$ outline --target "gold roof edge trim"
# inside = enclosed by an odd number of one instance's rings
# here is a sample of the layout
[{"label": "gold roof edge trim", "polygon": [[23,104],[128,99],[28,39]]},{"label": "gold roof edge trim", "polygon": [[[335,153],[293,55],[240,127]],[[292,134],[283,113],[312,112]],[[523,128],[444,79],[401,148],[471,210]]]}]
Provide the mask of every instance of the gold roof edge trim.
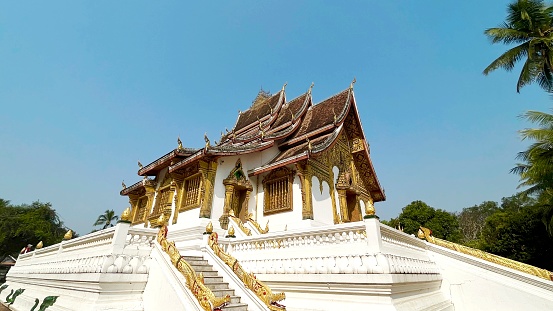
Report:
[{"label": "gold roof edge trim", "polygon": [[509,268],[545,279],[549,281],[553,281],[553,273],[547,270],[517,261],[496,255],[480,250],[445,240],[436,238],[431,235],[432,231],[429,229],[421,226],[418,233],[418,237],[422,239],[426,239],[428,242],[454,251],[468,255],[493,263]]}]

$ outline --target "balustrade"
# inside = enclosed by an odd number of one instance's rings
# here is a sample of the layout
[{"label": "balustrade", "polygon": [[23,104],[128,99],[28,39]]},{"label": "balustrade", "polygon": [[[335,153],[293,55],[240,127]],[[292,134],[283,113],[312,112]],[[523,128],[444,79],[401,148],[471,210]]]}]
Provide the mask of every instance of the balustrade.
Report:
[{"label": "balustrade", "polygon": [[[426,252],[425,243],[414,237],[380,224],[381,233],[371,232],[367,233],[367,228],[363,222],[351,223],[305,230],[298,230],[266,234],[262,236],[245,237],[236,241],[230,240],[223,240],[219,242],[225,251],[231,254],[243,264],[245,270],[259,274],[331,274],[335,273],[354,274],[380,273],[423,274],[439,274],[435,263],[431,261]],[[379,252],[371,252],[372,248],[367,245],[375,240],[368,239],[367,234],[381,234],[381,244]]]},{"label": "balustrade", "polygon": [[[25,254],[20,255],[15,266],[11,268],[10,274],[52,274],[75,273],[130,273],[134,274],[149,273],[149,254],[156,236],[156,231],[151,229],[130,229],[128,224],[121,223],[117,226],[53,245]],[[116,233],[122,237],[116,237]],[[116,231],[117,227],[121,230]]]}]

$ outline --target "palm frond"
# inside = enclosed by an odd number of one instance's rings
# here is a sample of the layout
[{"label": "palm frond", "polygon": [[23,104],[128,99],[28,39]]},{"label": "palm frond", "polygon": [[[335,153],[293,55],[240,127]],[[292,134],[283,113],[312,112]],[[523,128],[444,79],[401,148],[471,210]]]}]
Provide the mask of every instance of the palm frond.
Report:
[{"label": "palm frond", "polygon": [[510,28],[505,24],[504,27],[493,28],[485,29],[484,33],[494,44],[501,42],[505,44],[520,43],[526,42],[532,38],[525,32]]},{"label": "palm frond", "polygon": [[524,57],[528,55],[529,42],[525,42],[509,50],[500,56],[484,69],[483,74],[487,75],[498,68],[503,68],[507,70],[507,71],[511,71],[514,67],[516,63]]}]

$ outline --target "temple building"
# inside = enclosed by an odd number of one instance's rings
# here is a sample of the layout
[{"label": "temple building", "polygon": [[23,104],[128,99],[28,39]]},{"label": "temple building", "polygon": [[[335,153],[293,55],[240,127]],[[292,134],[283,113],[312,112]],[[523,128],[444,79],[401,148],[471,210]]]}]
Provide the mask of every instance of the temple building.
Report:
[{"label": "temple building", "polygon": [[361,221],[364,215],[373,214],[374,203],[385,200],[385,195],[376,175],[370,156],[370,150],[360,120],[352,83],[350,87],[316,104],[312,100],[312,86],[303,94],[290,100],[286,97],[285,86],[274,95],[261,90],[248,110],[240,112],[233,128],[222,135],[218,142],[213,143],[205,136],[205,147],[197,149],[183,147],[179,137],[177,147],[153,162],[140,168],[138,173],[143,179],[121,191],[121,195],[128,196],[132,209],[132,224],[155,228],[162,213],[173,225],[184,224],[195,218],[210,218],[222,228],[227,230],[230,216],[243,224],[251,221],[255,226],[270,221],[272,231]]},{"label": "temple building", "polygon": [[116,226],[73,238],[71,229],[60,242],[20,255],[0,286],[0,304],[13,310],[84,311],[126,310],[133,311],[181,310],[190,311],[319,311],[352,310],[402,311],[425,310],[553,310],[553,272],[434,237],[430,228],[420,227],[416,237],[379,223],[374,204],[386,199],[371,160],[369,145],[360,120],[352,82],[348,88],[316,104],[312,100],[313,84],[304,94],[289,100],[284,86],[278,93],[259,92],[248,109],[239,113],[234,126],[213,143],[205,134],[205,145],[200,148],[187,148],[177,139],[176,148],[145,166],[139,162],[138,181],[120,191],[130,202]]}]

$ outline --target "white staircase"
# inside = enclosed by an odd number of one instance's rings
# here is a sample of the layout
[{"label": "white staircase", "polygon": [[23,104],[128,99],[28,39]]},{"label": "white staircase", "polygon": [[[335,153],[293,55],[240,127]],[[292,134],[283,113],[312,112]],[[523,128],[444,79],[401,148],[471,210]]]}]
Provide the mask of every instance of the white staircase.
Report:
[{"label": "white staircase", "polygon": [[248,305],[240,302],[241,298],[235,295],[235,291],[229,288],[229,284],[223,281],[223,277],[219,276],[218,272],[214,270],[212,265],[211,265],[201,256],[183,256],[183,259],[190,264],[197,274],[202,273],[203,275],[205,286],[211,290],[216,297],[222,297],[230,294],[231,299],[230,303],[220,309],[222,310],[237,311],[248,311]]}]

